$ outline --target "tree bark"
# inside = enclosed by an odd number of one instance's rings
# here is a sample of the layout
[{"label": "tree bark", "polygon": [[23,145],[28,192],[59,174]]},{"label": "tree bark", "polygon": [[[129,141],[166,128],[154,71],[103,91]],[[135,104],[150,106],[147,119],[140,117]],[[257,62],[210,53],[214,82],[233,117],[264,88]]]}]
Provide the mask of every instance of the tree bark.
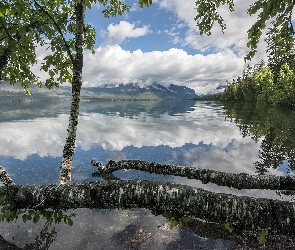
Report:
[{"label": "tree bark", "polygon": [[110,161],[106,166],[102,166],[102,164],[92,159],[91,164],[98,167],[98,173],[93,174],[97,176],[99,175],[103,177],[108,176],[113,172],[122,169],[132,169],[144,171],[151,173],[180,176],[198,180],[205,184],[209,182],[222,186],[239,189],[258,189],[281,190],[295,190],[295,178],[288,176],[259,175],[251,175],[244,173],[237,174],[221,172],[213,170],[173,165],[161,164],[153,162],[152,163],[143,161],[134,160]]},{"label": "tree bark", "polygon": [[14,204],[15,208],[23,208],[27,207],[34,208],[51,208],[55,209],[86,208],[114,209],[145,208],[152,210],[155,214],[161,214],[167,212],[199,218],[204,220],[223,224],[230,221],[237,228],[243,230],[270,229],[271,233],[294,234],[295,218],[295,203],[278,201],[267,199],[260,199],[217,193],[187,186],[155,181],[123,181],[117,180],[113,181],[88,183],[42,186],[21,186],[13,185],[8,187],[8,191],[4,187],[0,189],[0,194],[7,194],[10,201]]},{"label": "tree bark", "polygon": [[14,183],[10,177],[1,165],[0,168],[0,179],[3,183],[4,184],[8,186],[9,185],[14,185]]},{"label": "tree bark", "polygon": [[71,181],[71,175],[72,165],[74,154],[78,121],[79,112],[80,96],[82,81],[83,55],[84,33],[84,15],[83,0],[75,5],[76,23],[77,31],[75,36],[76,46],[75,44],[76,52],[73,67],[72,93],[72,97],[70,113],[66,142],[63,150],[63,154],[61,166],[60,177],[60,183],[63,184],[67,183]]},{"label": "tree bark", "polygon": [[5,67],[8,63],[9,59],[11,55],[11,50],[8,48],[6,48],[3,53],[4,54],[0,55],[0,82],[2,79],[2,72],[3,72]]}]

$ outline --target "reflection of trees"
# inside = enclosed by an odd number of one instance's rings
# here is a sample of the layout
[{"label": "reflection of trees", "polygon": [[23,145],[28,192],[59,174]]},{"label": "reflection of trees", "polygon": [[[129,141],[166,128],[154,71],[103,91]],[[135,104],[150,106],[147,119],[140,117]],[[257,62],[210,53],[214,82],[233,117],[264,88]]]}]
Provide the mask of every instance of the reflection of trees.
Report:
[{"label": "reflection of trees", "polygon": [[286,153],[283,147],[279,145],[276,144],[275,140],[274,129],[270,127],[270,132],[264,138],[261,143],[261,148],[259,151],[259,156],[260,160],[256,162],[255,163],[256,168],[258,173],[260,174],[264,174],[268,171],[267,168],[271,168],[275,169],[282,164],[286,157]]},{"label": "reflection of trees", "polygon": [[[5,203],[1,202],[1,216],[0,220],[8,222],[12,222],[17,220],[19,218],[25,223],[31,221],[36,225],[40,219],[45,219],[44,223],[40,222],[43,227],[35,238],[33,242],[25,245],[24,248],[20,248],[8,242],[2,237],[0,239],[0,249],[25,249],[29,250],[34,249],[48,249],[51,244],[55,239],[58,233],[54,225],[60,223],[64,223],[68,225],[72,225],[71,217],[74,215],[65,215],[63,210],[33,209],[21,208],[23,209],[17,209],[9,200],[9,204],[7,201]],[[2,200],[6,196],[1,196]]]},{"label": "reflection of trees", "polygon": [[[51,244],[56,238],[57,232],[55,229],[54,224],[60,223],[64,223],[71,226],[73,223],[71,217],[75,215],[73,214],[69,216],[64,214],[64,211],[60,209],[52,210],[51,208],[50,210],[42,208],[42,202],[36,206],[30,207],[30,204],[24,202],[22,208],[17,208],[15,203],[10,199],[8,194],[8,190],[14,190],[15,185],[10,177],[4,169],[0,165],[0,180],[5,184],[0,195],[0,221],[12,222],[20,218],[21,218],[24,223],[31,221],[35,224],[39,222],[41,219],[45,220],[43,227],[40,232],[36,237],[34,242],[29,244],[25,245],[24,249],[48,249]],[[22,249],[8,242],[2,237],[0,235],[0,245],[1,249]]]},{"label": "reflection of trees", "polygon": [[294,109],[283,107],[285,108],[271,106],[263,104],[243,103],[224,103],[223,105],[226,115],[230,120],[234,120],[244,136],[250,136],[253,140],[257,141],[261,138],[261,148],[259,152],[260,161],[254,162],[258,173],[263,174],[270,168],[276,169],[278,167],[282,164],[284,160],[288,160],[288,170],[295,170],[295,127],[294,123],[295,115]]}]

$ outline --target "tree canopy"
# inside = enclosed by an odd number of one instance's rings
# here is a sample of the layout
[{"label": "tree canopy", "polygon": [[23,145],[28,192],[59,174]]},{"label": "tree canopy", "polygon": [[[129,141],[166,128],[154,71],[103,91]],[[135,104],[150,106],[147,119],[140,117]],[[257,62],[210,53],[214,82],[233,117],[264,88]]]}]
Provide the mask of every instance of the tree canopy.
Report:
[{"label": "tree canopy", "polygon": [[[29,94],[29,84],[36,84],[41,87],[45,82],[46,87],[51,88],[63,83],[72,81],[72,72],[75,54],[75,44],[76,40],[75,35],[77,31],[75,24],[76,17],[75,6],[80,2],[83,7],[83,13],[95,3],[101,4],[104,8],[101,13],[106,17],[121,15],[131,8],[121,1],[115,0],[58,0],[54,1],[48,0],[3,0],[0,4],[0,79],[11,83],[12,84],[19,83]],[[84,36],[83,49],[92,50],[93,52],[96,32],[90,24],[85,24],[84,31]],[[47,78],[44,82],[37,76],[32,72],[31,67],[36,63],[41,61],[41,65],[40,70],[47,72]],[[36,48],[43,45],[51,53],[43,58],[36,58]],[[153,2],[150,0],[139,0],[140,7],[148,6]]]},{"label": "tree canopy", "polygon": [[266,50],[268,57],[266,62],[262,61],[253,67],[248,66],[243,72],[243,74],[231,83],[228,83],[228,87],[220,96],[220,100],[225,101],[261,102],[294,106],[295,102],[295,57],[294,46],[295,42],[293,38],[292,44],[287,44],[281,40],[276,40],[279,33],[278,28],[274,25],[267,30],[267,36],[265,40],[267,44]]},{"label": "tree canopy", "polygon": [[[262,35],[262,31],[267,27],[267,22],[273,20],[273,26],[279,30],[274,37],[278,42],[281,38],[284,44],[281,52],[283,53],[290,49],[290,46],[293,46],[293,42],[294,28],[292,22],[292,12],[295,4],[293,0],[283,0],[279,1],[275,0],[258,0],[249,6],[247,12],[250,16],[258,14],[257,20],[248,31],[248,41],[247,45],[250,50],[245,57],[245,60],[251,60],[257,51],[257,46]],[[227,6],[232,13],[234,10],[234,0],[196,0],[196,8],[197,14],[195,18],[201,34],[211,35],[211,31],[216,21],[219,24],[223,33],[226,29],[226,25],[223,18],[218,11],[221,6]]]}]

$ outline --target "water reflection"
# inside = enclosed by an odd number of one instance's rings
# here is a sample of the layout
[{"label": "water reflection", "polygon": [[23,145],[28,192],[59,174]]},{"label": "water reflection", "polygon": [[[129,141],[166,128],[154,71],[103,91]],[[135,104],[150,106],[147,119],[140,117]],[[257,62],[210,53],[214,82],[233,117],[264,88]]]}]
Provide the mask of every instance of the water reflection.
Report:
[{"label": "water reflection", "polygon": [[[232,173],[242,173],[255,174],[255,167],[252,163],[259,160],[258,153],[260,146],[260,142],[255,142],[249,137],[244,137],[236,125],[229,121],[224,121],[224,111],[219,105],[213,102],[176,101],[144,102],[136,101],[134,102],[83,102],[82,104],[72,176],[74,182],[96,181],[101,179],[92,176],[93,168],[89,162],[94,158],[104,163],[113,160],[135,159],[153,162],[182,165],[215,170]],[[53,184],[59,182],[59,168],[68,120],[66,109],[67,105],[48,103],[48,118],[43,108],[38,112],[38,104],[31,104],[35,111],[33,115],[30,111],[30,106],[21,107],[15,106],[16,110],[23,109],[25,114],[30,112],[29,119],[17,119],[16,113],[11,121],[7,121],[7,114],[4,121],[0,123],[0,163],[6,170],[16,183],[26,185]],[[123,179],[157,179],[204,188],[208,190],[229,193],[234,191],[229,188],[223,188],[209,184],[204,185],[200,182],[178,177],[152,175],[131,170],[127,171],[122,170],[115,173],[116,177]],[[277,195],[273,192],[254,192],[250,190],[235,190],[234,194],[262,197],[273,197]],[[285,175],[284,169],[271,169],[269,174]],[[6,114],[10,113],[6,109]]]},{"label": "water reflection", "polygon": [[16,209],[10,204],[3,203],[4,196],[1,196],[1,214],[0,245],[1,249],[48,249],[56,239],[58,234],[57,225],[63,224],[65,226],[72,226],[73,222],[72,218],[74,218],[75,214],[59,210],[33,209]]},{"label": "water reflection", "polygon": [[[201,238],[192,232],[178,227],[170,231],[170,224],[165,217],[161,215],[155,216],[148,209],[114,210],[82,209],[76,209],[74,210],[69,210],[68,213],[75,213],[75,217],[72,218],[73,222],[72,226],[61,223],[54,225],[46,231],[41,232],[44,222],[41,220],[36,224],[29,222],[25,224],[19,219],[11,223],[2,223],[2,228],[0,232],[4,238],[0,244],[1,249],[48,249],[57,250],[62,249],[66,250],[79,249],[91,250],[96,249],[116,249],[120,250],[129,249],[208,249],[230,249],[234,242],[230,240],[230,234],[226,234],[227,237],[216,239],[206,239],[206,233],[203,229]],[[214,232],[218,235],[218,230]],[[203,226],[200,230],[205,228]]]},{"label": "water reflection", "polygon": [[287,107],[282,108],[278,107],[274,107],[262,104],[257,104],[245,103],[243,104],[227,103],[224,107],[227,117],[234,120],[244,137],[250,136],[255,141],[261,140],[261,146],[259,150],[259,159],[255,163],[257,173],[264,174],[274,169],[283,169],[288,173],[293,175],[295,168],[295,126],[294,122],[295,116],[295,110]]},{"label": "water reflection", "polygon": [[[229,122],[225,122],[222,109],[215,104],[189,101],[176,102],[171,101],[151,102],[102,102],[96,103],[82,102],[80,120],[78,127],[77,144],[74,163],[74,168],[88,166],[92,157],[105,163],[109,160],[136,159],[183,165],[196,166],[203,168],[211,168],[222,171],[237,173],[242,172],[253,173],[253,162],[258,160],[257,154],[260,144],[254,142],[249,138],[244,138],[236,127]],[[0,164],[7,166],[14,165],[14,168],[6,169],[10,174],[14,174],[15,165],[22,165],[21,170],[32,167],[33,162],[38,162],[38,166],[49,166],[55,168],[60,160],[65,137],[68,116],[65,108],[55,109],[57,104],[47,106],[48,116],[44,114],[43,108],[38,111],[36,104],[32,104],[34,108],[34,114],[30,113],[27,119],[17,119],[17,114],[12,110],[1,117],[0,130]]]},{"label": "water reflection", "polygon": [[[264,149],[265,130],[256,133],[253,127],[263,128],[268,123],[273,124],[272,119],[267,120],[263,110],[258,111],[252,107],[243,109],[246,115],[245,121],[256,121],[252,123],[242,122],[241,116],[237,116],[239,107],[224,107],[228,117],[237,118],[238,127],[228,119],[224,121],[224,111],[217,103],[185,101],[177,102],[172,101],[146,102],[82,102],[73,170],[73,182],[81,182],[101,180],[92,176],[93,168],[89,162],[93,157],[105,163],[109,160],[133,159],[206,168],[233,173],[255,173],[253,162],[259,163]],[[31,185],[59,183],[59,167],[68,119],[68,106],[63,103],[47,103],[42,105],[37,104],[1,106],[0,127],[0,161],[16,184]],[[100,241],[102,248],[112,246],[122,249],[132,246],[131,241],[136,245],[138,241],[146,242],[146,249],[160,249],[158,244],[173,246],[186,237],[187,232],[180,229],[175,233],[166,230],[166,218],[162,216],[155,217],[148,210],[136,210],[112,211],[79,209],[74,211],[78,216],[73,218],[74,226],[70,227],[60,224],[56,226],[62,231],[56,235],[57,240],[51,244],[51,249],[72,249],[76,248],[91,249]],[[232,193],[243,195],[281,199],[274,191],[260,190],[233,190],[229,188],[222,188],[212,184],[202,184],[195,180],[170,176],[152,175],[142,172],[121,170],[113,174],[123,180],[134,179],[163,180],[198,187],[217,192]],[[13,224],[4,224],[0,234],[6,235],[6,239],[13,241],[19,237],[19,245],[23,246],[30,228],[35,228],[39,225],[24,225],[18,221]],[[204,248],[217,248],[229,246],[233,243],[216,241],[205,241],[195,236],[189,235],[194,238],[193,244],[204,244]],[[284,168],[268,168],[269,174],[286,175]],[[273,143],[268,145],[280,145],[274,135],[281,135],[278,128],[273,130],[270,136]],[[20,224],[26,235],[14,229]],[[281,141],[284,149],[291,137]],[[253,119],[255,115],[264,115],[264,120]],[[287,159],[291,161],[292,150],[289,150]],[[278,123],[284,117],[280,117],[275,121]],[[32,239],[36,239],[36,234],[32,234]],[[157,234],[163,237],[156,240]],[[294,128],[287,136],[295,132]],[[143,238],[135,238],[139,234]],[[172,243],[167,240],[172,238]]]}]

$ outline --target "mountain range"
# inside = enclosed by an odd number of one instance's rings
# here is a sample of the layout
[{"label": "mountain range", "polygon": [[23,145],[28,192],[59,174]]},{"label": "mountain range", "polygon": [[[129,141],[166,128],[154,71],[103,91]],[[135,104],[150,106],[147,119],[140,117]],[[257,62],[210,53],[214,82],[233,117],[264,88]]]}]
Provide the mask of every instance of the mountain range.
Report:
[{"label": "mountain range", "polygon": [[[93,100],[97,99],[106,100],[167,100],[194,99],[198,97],[194,90],[185,86],[179,86],[172,84],[166,87],[157,83],[153,83],[153,84],[149,86],[141,87],[135,84],[129,83],[130,84],[108,85],[99,87],[85,88],[82,87],[81,96],[81,100]],[[2,101],[8,98],[37,99],[59,99],[70,98],[71,94],[71,88],[68,86],[63,86],[49,90],[45,88],[41,88],[41,89],[34,85],[30,86],[31,96],[25,96],[22,89],[19,85],[12,86],[6,83],[0,83],[0,96]]]},{"label": "mountain range", "polygon": [[195,91],[185,86],[179,86],[172,84],[166,88],[162,85],[155,83],[149,86],[142,87],[129,83],[131,84],[121,84],[117,86],[111,85],[107,85],[103,87],[86,88],[82,89],[81,95],[85,97],[91,97],[103,99],[112,99],[119,100],[117,99],[128,100],[132,99],[137,100],[148,100],[171,99],[193,99],[197,97]]}]

